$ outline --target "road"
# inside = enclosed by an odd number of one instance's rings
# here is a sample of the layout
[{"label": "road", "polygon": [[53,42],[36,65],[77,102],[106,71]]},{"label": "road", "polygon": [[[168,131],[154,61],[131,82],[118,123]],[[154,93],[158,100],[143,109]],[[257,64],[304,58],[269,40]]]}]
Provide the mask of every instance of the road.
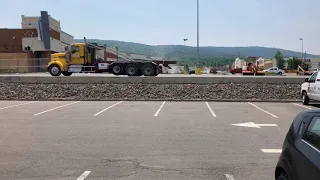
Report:
[{"label": "road", "polygon": [[[285,135],[295,115],[305,109],[318,107],[290,103],[202,102],[133,102],[129,101],[119,102],[103,101],[98,102],[36,101],[0,101],[0,179],[6,180],[10,179],[35,180],[100,180],[104,179],[137,180],[145,179],[196,180],[208,179],[221,180],[268,180],[273,179],[274,170]],[[256,127],[242,127],[252,124]],[[246,121],[252,123],[243,125]]]},{"label": "road", "polygon": [[[199,75],[191,74],[193,75],[186,74],[188,75],[182,74],[160,74],[156,77],[205,77],[229,77],[242,76],[242,74],[236,74],[234,75],[230,74],[226,75],[218,74],[203,74]],[[52,76],[48,73],[13,73],[9,74],[0,74],[0,76],[27,76],[44,77],[48,77]],[[129,77],[124,75],[122,76],[116,76],[112,74],[104,73],[92,73],[94,74],[86,73],[75,73],[71,75],[74,76],[82,76],[101,77],[101,76],[108,77]],[[303,76],[297,76],[296,74],[292,73],[286,73],[285,76],[301,78]],[[273,77],[275,76],[270,76]],[[281,76],[276,76],[279,77]],[[307,77],[309,76],[304,76]]]}]

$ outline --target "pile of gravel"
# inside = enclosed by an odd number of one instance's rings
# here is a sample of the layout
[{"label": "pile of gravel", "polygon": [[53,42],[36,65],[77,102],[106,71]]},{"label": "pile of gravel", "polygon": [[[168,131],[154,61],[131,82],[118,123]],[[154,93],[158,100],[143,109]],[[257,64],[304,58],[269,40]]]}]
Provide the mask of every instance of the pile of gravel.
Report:
[{"label": "pile of gravel", "polygon": [[5,100],[174,100],[228,100],[295,100],[299,99],[300,84],[227,84],[31,84],[9,83],[0,83],[0,99]]}]

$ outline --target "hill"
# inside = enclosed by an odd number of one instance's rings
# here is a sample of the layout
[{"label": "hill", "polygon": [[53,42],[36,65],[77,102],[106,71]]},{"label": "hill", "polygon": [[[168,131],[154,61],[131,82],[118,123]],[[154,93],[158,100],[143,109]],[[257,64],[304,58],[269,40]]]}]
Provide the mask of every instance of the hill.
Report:
[{"label": "hill", "polygon": [[[119,41],[109,40],[99,40],[87,39],[88,42],[95,42],[99,44],[105,44],[108,46],[116,47],[117,45],[121,51],[131,53],[143,54],[151,56],[164,56],[179,57],[192,56],[196,56],[197,51],[196,47],[185,46],[179,45],[159,45],[155,46],[142,44],[138,43]],[[200,47],[200,52],[201,56],[210,56],[215,57],[228,56],[226,57],[233,56],[231,57],[240,55],[243,56],[259,56],[267,58],[272,58],[278,49],[284,56],[291,57],[301,57],[301,52],[297,52],[283,49],[263,47],[254,46],[244,47],[217,47],[209,46],[207,47]],[[316,58],[320,57],[320,55],[307,54],[306,57],[309,58]],[[76,39],[75,42],[83,42],[83,39]]]},{"label": "hill", "polygon": [[[171,59],[175,59],[180,60],[180,64],[185,64],[181,62],[188,62],[189,65],[194,65],[197,54],[197,48],[195,47],[179,45],[156,45],[156,46],[137,43],[120,41],[111,40],[107,40],[87,39],[88,42],[95,42],[99,44],[105,44],[112,47],[119,47],[120,51],[125,52],[131,53],[142,54],[150,56],[162,56]],[[297,52],[283,49],[263,47],[254,46],[248,47],[216,47],[211,46],[207,47],[200,47],[200,57],[202,65],[216,65],[218,61],[219,65],[229,64],[235,60],[233,59],[239,55],[242,57],[249,56],[255,56],[268,58],[272,58],[278,50],[286,57],[301,57],[301,52]],[[320,56],[316,55],[308,54],[305,56],[308,58],[316,58]],[[75,42],[83,42],[83,39],[76,39]]]}]

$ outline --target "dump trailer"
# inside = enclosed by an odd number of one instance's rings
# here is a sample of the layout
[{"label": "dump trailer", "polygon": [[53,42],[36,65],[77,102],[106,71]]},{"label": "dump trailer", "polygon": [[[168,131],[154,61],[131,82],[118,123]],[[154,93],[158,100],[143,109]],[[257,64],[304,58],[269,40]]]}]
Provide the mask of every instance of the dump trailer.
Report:
[{"label": "dump trailer", "polygon": [[[158,64],[152,61],[140,61],[132,59],[129,57],[110,48],[105,47],[103,48],[91,43],[87,43],[84,37],[85,43],[76,43],[71,45],[71,47],[66,47],[65,52],[59,53],[55,53],[51,55],[51,59],[47,67],[48,72],[53,76],[59,76],[62,74],[65,76],[69,76],[73,73],[96,73],[107,72],[112,73],[115,75],[142,76],[140,75],[149,76],[157,76],[161,71],[161,70]],[[112,61],[108,61],[104,59],[100,58],[97,59],[96,52],[102,50],[111,53],[117,56],[120,60]]]},{"label": "dump trailer", "polygon": [[258,70],[258,69],[257,65],[252,63],[248,63],[248,66],[243,66],[242,70],[242,74],[245,75],[265,75],[265,72],[263,71]]}]

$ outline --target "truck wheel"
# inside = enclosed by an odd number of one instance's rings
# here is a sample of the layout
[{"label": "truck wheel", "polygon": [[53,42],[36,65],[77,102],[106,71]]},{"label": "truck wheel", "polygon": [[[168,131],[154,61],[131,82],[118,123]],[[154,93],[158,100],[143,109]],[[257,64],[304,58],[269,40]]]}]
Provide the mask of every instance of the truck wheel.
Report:
[{"label": "truck wheel", "polygon": [[146,76],[155,76],[155,69],[153,65],[149,64],[145,64],[141,69],[143,75]]},{"label": "truck wheel", "polygon": [[112,65],[111,69],[113,74],[116,75],[123,75],[124,69],[122,65],[120,64],[115,64],[113,65]]},{"label": "truck wheel", "polygon": [[282,73],[283,72],[278,72],[278,76],[279,74],[281,77]]},{"label": "truck wheel", "polygon": [[61,73],[65,76],[71,76],[72,74],[72,72],[65,71]]},{"label": "truck wheel", "polygon": [[309,103],[309,98],[306,92],[303,92],[302,99],[303,106],[304,105],[308,105]]},{"label": "truck wheel", "polygon": [[59,65],[55,64],[54,64],[50,66],[49,69],[49,73],[53,76],[60,76],[62,72],[61,73],[61,69]]},{"label": "truck wheel", "polygon": [[277,178],[277,180],[288,180],[287,176],[285,175],[287,174],[281,173]]},{"label": "truck wheel", "polygon": [[125,74],[129,76],[137,76],[139,74],[139,70],[137,66],[133,64],[128,64],[125,70]]}]

